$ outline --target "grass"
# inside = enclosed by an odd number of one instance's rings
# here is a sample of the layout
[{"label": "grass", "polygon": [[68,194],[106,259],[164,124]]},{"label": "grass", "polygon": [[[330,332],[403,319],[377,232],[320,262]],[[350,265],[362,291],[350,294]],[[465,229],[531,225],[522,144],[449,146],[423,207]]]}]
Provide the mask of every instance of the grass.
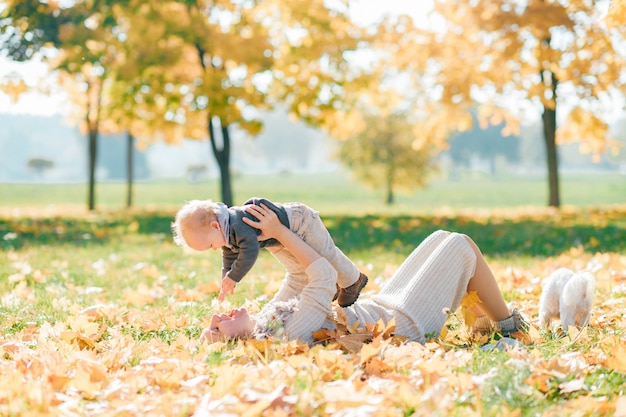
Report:
[{"label": "grass", "polygon": [[[469,175],[458,181],[434,180],[425,188],[408,193],[398,193],[396,203],[390,206],[384,203],[384,191],[372,190],[357,183],[341,172],[329,174],[286,174],[247,176],[236,176],[232,179],[235,204],[241,204],[250,196],[260,196],[279,201],[301,201],[319,210],[324,214],[376,214],[380,213],[399,214],[423,214],[445,209],[455,212],[468,209],[504,209],[523,206],[532,207],[545,207],[547,203],[547,181],[543,177],[495,179],[478,174]],[[87,188],[85,184],[0,184],[0,209],[38,207],[83,209],[86,205],[86,194]],[[573,175],[563,174],[561,180],[561,198],[564,206],[581,207],[594,207],[621,204],[626,204],[626,177],[614,174]],[[135,185],[134,207],[146,209],[155,208],[174,210],[186,200],[210,198],[216,200],[221,200],[218,179],[193,184],[176,180],[139,183]],[[96,200],[98,208],[108,210],[125,208],[126,185],[122,183],[103,183],[96,186]]]},{"label": "grass", "polygon": [[[416,351],[409,345],[384,347],[372,362],[359,365],[359,352],[337,352],[334,345],[302,351],[295,347],[274,345],[264,351],[242,342],[191,348],[212,313],[229,307],[215,303],[221,261],[219,252],[186,253],[173,244],[169,227],[177,206],[186,199],[214,196],[214,183],[191,184],[170,182],[137,184],[137,208],[123,211],[123,184],[98,185],[100,211],[85,214],[83,185],[0,184],[0,252],[6,259],[0,266],[0,415],[47,415],[63,413],[89,416],[97,409],[108,415],[190,415],[208,397],[218,412],[234,414],[271,402],[279,405],[264,407],[263,415],[328,415],[353,406],[357,398],[375,398],[367,407],[378,407],[390,415],[409,415],[418,410],[426,414],[498,416],[506,412],[521,415],[605,415],[616,411],[626,380],[626,369],[612,358],[625,350],[626,196],[623,177],[565,178],[562,191],[568,205],[559,211],[543,207],[543,181],[533,180],[440,182],[416,193],[399,197],[398,207],[386,207],[378,194],[355,185],[344,177],[289,177],[236,178],[236,195],[263,195],[278,201],[301,200],[320,210],[326,224],[337,243],[371,278],[372,289],[390,275],[413,247],[436,228],[465,232],[475,239],[486,254],[507,301],[513,301],[536,319],[541,278],[560,266],[580,268],[597,265],[597,300],[591,326],[579,335],[544,334],[521,352],[484,352],[465,338],[462,324],[451,322],[447,338]],[[278,289],[285,270],[265,251],[229,302],[256,310]],[[267,401],[283,387],[284,395]]]}]

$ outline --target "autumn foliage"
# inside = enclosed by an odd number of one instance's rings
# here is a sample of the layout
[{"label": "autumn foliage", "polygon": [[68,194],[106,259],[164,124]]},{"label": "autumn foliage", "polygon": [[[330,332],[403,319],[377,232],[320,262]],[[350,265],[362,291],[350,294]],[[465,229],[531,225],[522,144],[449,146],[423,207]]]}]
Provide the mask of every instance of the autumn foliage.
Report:
[{"label": "autumn foliage", "polygon": [[[219,256],[182,254],[167,232],[169,216],[139,215],[130,220],[113,214],[81,217],[0,217],[0,244],[7,261],[1,265],[0,404],[0,415],[151,415],[174,416],[245,415],[249,416],[330,415],[337,413],[391,416],[414,415],[501,415],[504,409],[513,415],[622,415],[626,410],[626,360],[625,322],[626,272],[624,208],[581,210],[561,213],[520,210],[501,215],[409,217],[329,217],[329,228],[341,245],[373,277],[363,296],[376,291],[409,251],[412,243],[439,227],[470,233],[486,252],[506,299],[524,310],[533,325],[522,349],[482,351],[480,346],[495,346],[497,339],[470,336],[464,322],[471,319],[463,308],[451,313],[441,337],[421,346],[393,335],[394,324],[371,323],[361,329],[344,325],[339,315],[337,331],[319,330],[315,346],[275,341],[235,341],[228,343],[198,344],[198,336],[214,311],[224,311],[239,303],[256,312],[278,288],[284,272],[270,256],[261,257],[251,276],[245,280],[232,300],[218,305]],[[590,327],[564,332],[544,331],[535,327],[542,278],[560,266],[593,270],[598,282]],[[370,229],[374,240],[365,241],[354,232]],[[466,308],[476,301],[470,296],[462,303]],[[520,243],[529,240],[530,246],[524,249]]]}]

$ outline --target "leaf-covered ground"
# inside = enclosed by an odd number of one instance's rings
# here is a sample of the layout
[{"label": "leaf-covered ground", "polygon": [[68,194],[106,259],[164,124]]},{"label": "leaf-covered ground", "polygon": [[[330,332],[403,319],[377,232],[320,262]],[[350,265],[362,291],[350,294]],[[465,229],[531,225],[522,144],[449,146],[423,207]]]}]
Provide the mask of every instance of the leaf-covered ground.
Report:
[{"label": "leaf-covered ground", "polygon": [[[387,328],[374,327],[365,335],[325,334],[326,342],[311,347],[295,343],[247,342],[200,344],[196,341],[212,312],[243,304],[255,312],[279,287],[283,272],[275,260],[264,253],[233,299],[220,305],[215,301],[220,264],[219,253],[187,254],[173,244],[169,232],[170,213],[103,214],[92,216],[5,216],[0,219],[0,246],[4,260],[0,264],[0,415],[134,416],[237,415],[251,416],[326,415],[400,416],[413,415],[555,415],[626,415],[626,207],[563,211],[541,210],[420,217],[336,216],[325,219],[338,244],[373,278],[362,296],[375,291],[425,235],[439,228],[464,232],[475,238],[487,256],[507,300],[522,308],[534,325],[522,349],[483,351],[480,346],[498,343],[494,338],[472,339],[467,332],[459,312],[452,315],[442,337],[423,346],[390,336]],[[597,280],[596,297],[590,327],[561,334],[535,328],[542,279],[561,266],[593,270]]]}]

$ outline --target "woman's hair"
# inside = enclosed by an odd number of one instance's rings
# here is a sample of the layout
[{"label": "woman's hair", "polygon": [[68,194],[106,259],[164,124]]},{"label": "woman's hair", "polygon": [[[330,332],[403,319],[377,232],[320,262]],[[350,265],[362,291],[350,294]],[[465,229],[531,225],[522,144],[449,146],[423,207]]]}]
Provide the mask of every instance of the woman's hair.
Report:
[{"label": "woman's hair", "polygon": [[177,245],[185,247],[187,246],[184,236],[185,232],[190,229],[200,227],[207,225],[212,221],[217,219],[216,210],[217,204],[211,200],[192,200],[187,202],[184,206],[179,209],[171,226],[174,241]]}]

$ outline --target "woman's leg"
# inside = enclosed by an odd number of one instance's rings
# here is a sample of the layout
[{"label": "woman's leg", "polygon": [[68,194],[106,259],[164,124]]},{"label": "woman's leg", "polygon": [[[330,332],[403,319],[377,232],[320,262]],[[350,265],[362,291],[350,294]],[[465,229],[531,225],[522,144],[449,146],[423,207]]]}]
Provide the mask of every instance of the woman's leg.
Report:
[{"label": "woman's leg", "polygon": [[296,260],[291,253],[282,246],[270,247],[267,248],[278,261],[285,267],[286,273],[285,277],[279,289],[272,299],[272,302],[282,301],[286,301],[299,295],[301,290],[308,280],[308,278],[303,267]]},{"label": "woman's leg", "polygon": [[405,260],[396,271],[389,280],[386,281],[379,294],[387,294],[391,295],[395,293],[399,294],[403,292],[408,282],[414,278],[423,265],[435,250],[451,233],[447,231],[440,230],[430,234],[427,238],[422,241]]},{"label": "woman's leg", "polygon": [[471,238],[464,235],[464,237],[469,244],[476,255],[476,265],[474,274],[468,284],[467,291],[475,291],[480,299],[479,309],[492,321],[497,321],[505,319],[510,315],[509,309],[503,298],[494,276],[479,248]]},{"label": "woman's leg", "polygon": [[467,291],[468,282],[475,272],[476,255],[467,241],[459,233],[437,232],[432,235],[409,256],[390,280],[382,289],[380,293],[371,298],[375,303],[391,311],[395,311],[396,322],[401,324],[396,326],[396,334],[407,336],[413,340],[422,340],[426,335],[437,336],[448,318],[448,313],[456,310]]},{"label": "woman's leg", "polygon": [[[479,249],[468,237],[456,233],[440,232],[430,237],[411,254],[377,296],[371,298],[380,305],[400,312],[414,323],[422,334],[438,334],[447,319],[446,311],[455,311],[459,306],[464,295],[469,291],[476,291],[481,301],[480,308],[495,321],[507,320],[511,315],[499,290],[496,281]],[[397,329],[399,335],[406,329]]]}]

